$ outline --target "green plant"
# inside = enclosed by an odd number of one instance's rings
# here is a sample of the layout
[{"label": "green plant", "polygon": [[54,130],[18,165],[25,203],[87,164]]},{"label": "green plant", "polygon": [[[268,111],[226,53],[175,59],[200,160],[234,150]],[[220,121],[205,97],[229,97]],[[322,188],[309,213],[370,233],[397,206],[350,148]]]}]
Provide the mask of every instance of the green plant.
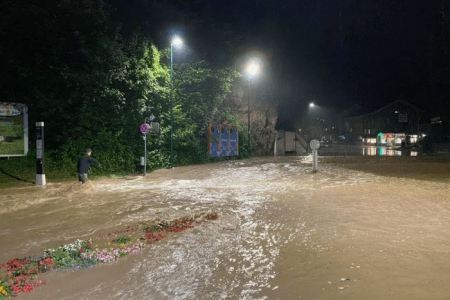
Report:
[{"label": "green plant", "polygon": [[54,260],[55,267],[60,268],[68,268],[76,266],[85,266],[94,264],[96,261],[82,257],[82,253],[91,252],[92,250],[91,241],[86,241],[78,240],[73,243],[67,244],[63,246],[58,247],[54,249],[49,249],[45,250],[45,256],[50,257]]},{"label": "green plant", "polygon": [[126,235],[122,235],[118,237],[111,242],[118,244],[123,245],[130,243],[132,241],[131,237],[130,237]]},{"label": "green plant", "polygon": [[10,296],[11,296],[11,292],[10,288],[7,283],[1,280],[0,281],[0,300],[3,300]]}]

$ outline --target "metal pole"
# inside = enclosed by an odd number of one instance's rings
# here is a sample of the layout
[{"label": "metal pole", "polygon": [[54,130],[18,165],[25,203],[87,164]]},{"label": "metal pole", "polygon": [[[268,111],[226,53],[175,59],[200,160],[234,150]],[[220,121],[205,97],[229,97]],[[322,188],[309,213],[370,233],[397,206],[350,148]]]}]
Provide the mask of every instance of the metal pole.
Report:
[{"label": "metal pole", "polygon": [[28,112],[28,107],[26,106],[24,106],[23,119],[24,117],[24,155],[27,155],[29,150],[29,136],[28,138],[29,133]]},{"label": "metal pole", "polygon": [[146,176],[147,159],[147,142],[146,135],[143,136],[144,144],[144,176]]},{"label": "metal pole", "polygon": [[247,135],[248,141],[248,151],[249,157],[251,154],[251,143],[250,126],[250,98],[251,86],[251,82],[249,79],[248,88],[248,93],[247,102],[248,106],[247,108],[248,126],[247,130],[248,129]]},{"label": "metal pole", "polygon": [[172,168],[174,164],[173,157],[173,99],[174,95],[173,90],[173,46],[171,42],[170,51],[170,97],[171,95],[170,104],[170,164]]},{"label": "metal pole", "polygon": [[313,172],[317,172],[318,170],[318,152],[317,150],[313,150],[312,152],[313,156]]},{"label": "metal pole", "polygon": [[44,122],[36,122],[36,185],[42,186],[46,185],[46,179],[44,171]]}]

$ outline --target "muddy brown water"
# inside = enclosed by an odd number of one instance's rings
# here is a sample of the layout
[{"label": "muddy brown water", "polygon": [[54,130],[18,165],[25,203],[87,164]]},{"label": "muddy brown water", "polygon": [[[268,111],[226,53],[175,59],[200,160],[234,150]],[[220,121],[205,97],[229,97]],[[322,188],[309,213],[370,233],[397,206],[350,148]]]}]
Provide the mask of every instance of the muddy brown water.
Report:
[{"label": "muddy brown water", "polygon": [[430,169],[429,163],[416,165],[416,171],[425,170],[419,179],[402,177],[398,169],[409,170],[409,161],[381,162],[391,168],[385,172],[396,177],[379,176],[381,170],[374,161],[366,166],[359,161],[340,164],[338,159],[322,165],[320,172],[313,174],[305,158],[287,157],[278,159],[268,158],[184,167],[154,172],[145,178],[135,178],[93,181],[84,187],[74,183],[53,183],[44,188],[31,187],[7,189],[0,191],[0,261],[20,256],[41,254],[43,249],[82,238],[87,238],[144,220],[159,218],[171,219],[201,211],[218,211],[219,220],[209,222],[151,245],[138,254],[129,256],[114,263],[73,271],[52,271],[41,276],[48,282],[33,293],[19,297],[25,299],[450,299],[450,176],[448,163],[440,162]]}]

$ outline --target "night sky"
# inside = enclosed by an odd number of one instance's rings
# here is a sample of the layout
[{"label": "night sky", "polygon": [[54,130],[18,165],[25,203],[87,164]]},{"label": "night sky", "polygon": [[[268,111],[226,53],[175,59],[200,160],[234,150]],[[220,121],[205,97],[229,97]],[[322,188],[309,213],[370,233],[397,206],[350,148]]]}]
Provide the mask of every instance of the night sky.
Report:
[{"label": "night sky", "polygon": [[291,128],[306,109],[308,102],[313,101],[322,107],[332,110],[340,111],[357,104],[365,110],[375,109],[396,99],[403,99],[419,106],[432,114],[448,104],[440,85],[433,81],[437,75],[437,42],[442,34],[442,1],[358,1],[354,0],[332,1],[319,0],[299,1],[264,1],[260,0],[232,1],[199,0],[195,1],[148,1],[140,0],[126,1],[110,0],[125,31],[131,31],[137,28],[150,35],[160,47],[167,45],[171,33],[176,32],[183,36],[189,48],[177,60],[191,60],[204,59],[216,65],[233,65],[240,70],[249,53],[256,53],[264,57],[264,76],[255,85],[257,101],[270,101],[279,106],[279,128]]}]

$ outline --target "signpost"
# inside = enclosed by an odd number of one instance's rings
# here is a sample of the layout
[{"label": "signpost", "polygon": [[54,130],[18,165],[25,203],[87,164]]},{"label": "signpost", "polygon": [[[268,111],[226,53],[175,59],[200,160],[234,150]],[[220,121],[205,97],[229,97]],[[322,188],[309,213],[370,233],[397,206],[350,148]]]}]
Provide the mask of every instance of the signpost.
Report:
[{"label": "signpost", "polygon": [[140,157],[140,165],[143,166],[143,172],[144,176],[146,175],[147,165],[147,134],[149,133],[153,133],[155,134],[159,132],[160,127],[158,122],[152,122],[155,120],[155,116],[151,115],[149,118],[150,123],[145,122],[140,125],[139,127],[139,131],[142,136],[144,143],[144,157]]},{"label": "signpost", "polygon": [[[148,123],[144,122],[139,126],[139,130],[142,136],[144,143],[144,159],[143,157],[144,177],[146,174],[147,156],[147,141],[146,136],[150,130],[150,126]],[[142,157],[141,159],[141,165],[142,163]]]},{"label": "signpost", "polygon": [[42,186],[46,185],[46,179],[44,171],[44,122],[36,122],[36,185]]},{"label": "signpost", "polygon": [[310,143],[310,147],[312,150],[313,161],[312,163],[313,167],[313,171],[314,173],[317,172],[318,168],[318,150],[320,147],[320,142],[317,140],[311,140]]}]

